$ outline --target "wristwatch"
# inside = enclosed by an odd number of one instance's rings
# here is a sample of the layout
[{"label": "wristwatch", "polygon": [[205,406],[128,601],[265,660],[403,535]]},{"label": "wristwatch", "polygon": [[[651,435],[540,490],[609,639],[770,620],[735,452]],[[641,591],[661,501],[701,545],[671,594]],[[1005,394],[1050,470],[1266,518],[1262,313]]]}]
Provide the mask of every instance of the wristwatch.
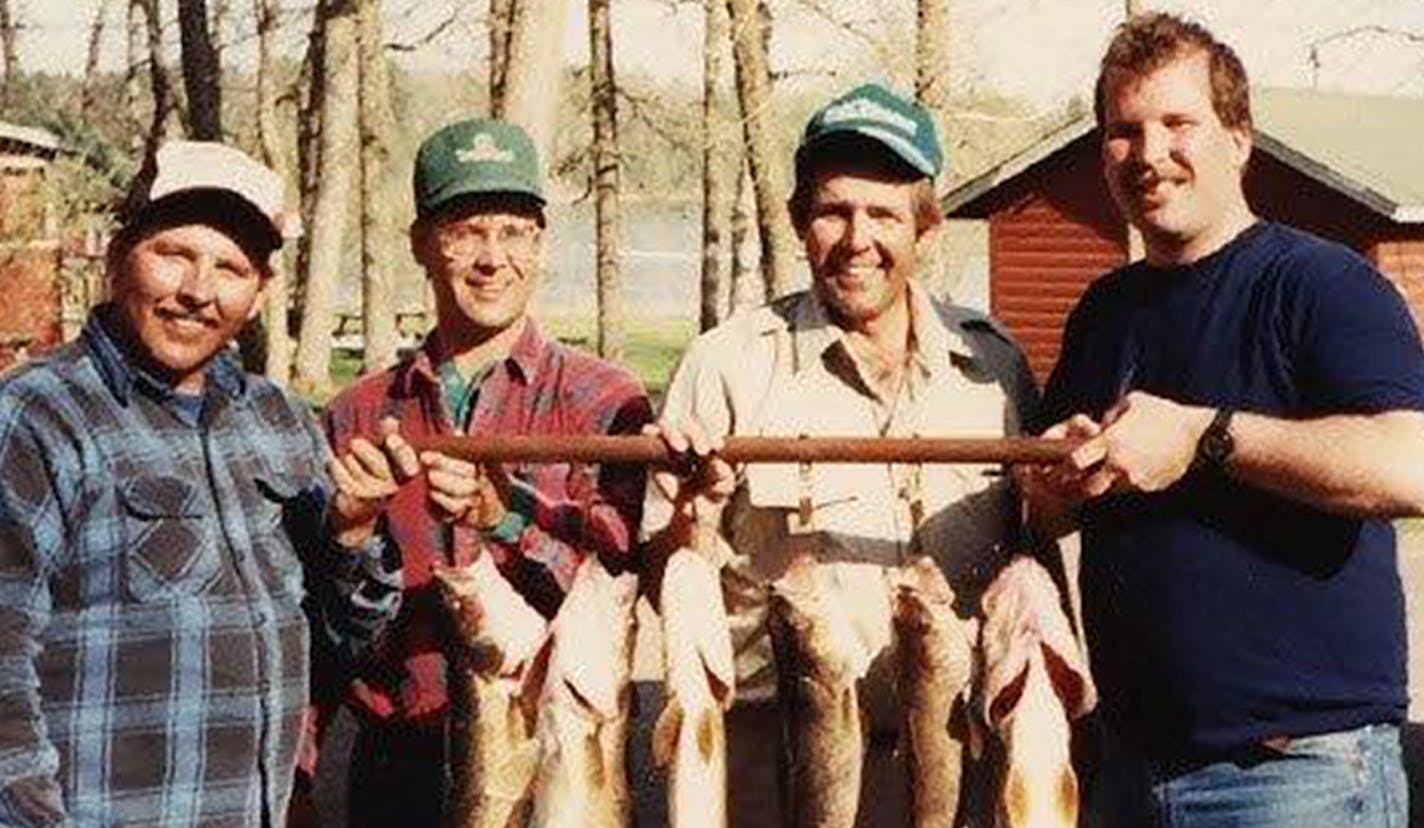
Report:
[{"label": "wristwatch", "polygon": [[1218,472],[1224,469],[1235,449],[1235,443],[1229,429],[1235,410],[1229,407],[1222,407],[1217,410],[1212,420],[1199,438],[1192,463],[1192,469],[1197,471]]}]

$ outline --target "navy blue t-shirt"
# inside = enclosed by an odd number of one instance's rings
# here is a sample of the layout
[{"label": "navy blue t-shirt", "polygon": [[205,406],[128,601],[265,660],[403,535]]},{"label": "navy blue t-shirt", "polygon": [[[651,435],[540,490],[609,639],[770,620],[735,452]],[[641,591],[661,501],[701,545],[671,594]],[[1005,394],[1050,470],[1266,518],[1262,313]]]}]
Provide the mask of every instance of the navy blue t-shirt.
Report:
[{"label": "navy blue t-shirt", "polygon": [[[1087,504],[1082,515],[1084,620],[1105,717],[1115,730],[1150,755],[1181,760],[1220,755],[1271,737],[1307,735],[1402,719],[1407,705],[1404,617],[1392,526],[1386,521],[1339,518],[1216,475],[1191,474],[1163,493],[1108,496]],[[1097,418],[1127,390],[1140,390],[1188,404],[1219,406],[1289,418],[1424,408],[1424,356],[1414,322],[1396,289],[1354,251],[1282,225],[1260,221],[1211,256],[1184,268],[1155,268],[1139,263],[1112,272],[1093,284],[1068,320],[1062,356],[1046,387],[1041,426],[1081,412]]]}]

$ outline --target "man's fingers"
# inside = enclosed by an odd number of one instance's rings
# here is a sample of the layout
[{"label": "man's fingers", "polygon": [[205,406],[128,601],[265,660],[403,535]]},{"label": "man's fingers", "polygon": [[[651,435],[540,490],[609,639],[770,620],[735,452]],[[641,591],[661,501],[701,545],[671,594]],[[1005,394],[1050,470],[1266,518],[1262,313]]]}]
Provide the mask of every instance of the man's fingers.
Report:
[{"label": "man's fingers", "polygon": [[1068,463],[1074,469],[1081,472],[1092,468],[1103,462],[1106,457],[1107,451],[1106,441],[1097,436],[1086,440],[1075,448],[1069,456]]},{"label": "man's fingers", "polygon": [[479,475],[479,468],[476,464],[434,451],[427,451],[419,454],[419,459],[422,466],[431,471],[438,470],[442,472],[472,478]]},{"label": "man's fingers", "polygon": [[354,461],[358,467],[354,467],[348,461],[348,470],[364,474],[376,479],[393,481],[394,477],[386,453],[382,450],[363,438],[354,438],[348,446],[348,453],[345,459]]},{"label": "man's fingers", "polygon": [[383,434],[382,445],[387,455],[394,463],[395,468],[402,479],[408,479],[420,473],[421,465],[416,451],[399,432],[398,423],[392,418],[387,418],[381,422],[381,430]]},{"label": "man's fingers", "polygon": [[437,468],[432,468],[427,472],[427,476],[432,494],[438,492],[445,495],[460,498],[468,498],[481,488],[481,484],[479,480],[472,476]]},{"label": "man's fingers", "polygon": [[449,516],[457,519],[463,516],[472,506],[468,496],[463,497],[453,496],[443,492],[431,489],[429,493],[430,499]]}]

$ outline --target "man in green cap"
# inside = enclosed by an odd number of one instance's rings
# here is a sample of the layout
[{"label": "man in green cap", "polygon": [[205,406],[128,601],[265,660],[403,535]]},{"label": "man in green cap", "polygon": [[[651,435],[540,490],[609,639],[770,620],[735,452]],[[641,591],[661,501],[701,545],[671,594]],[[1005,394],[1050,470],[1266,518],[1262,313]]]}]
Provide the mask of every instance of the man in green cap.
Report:
[{"label": "man in green cap", "polygon": [[[422,347],[388,370],[366,376],[332,402],[327,412],[327,427],[335,446],[379,432],[382,419],[394,418],[407,438],[455,434],[637,434],[652,415],[642,384],[626,370],[546,338],[527,311],[544,265],[545,199],[537,153],[527,134],[514,124],[481,119],[455,122],[430,135],[418,150],[413,177],[417,217],[410,228],[411,249],[432,283],[437,325]],[[485,469],[429,451],[420,457],[424,470],[389,501],[385,520],[404,552],[405,602],[402,612],[351,684],[336,688],[359,722],[350,774],[349,823],[364,826],[439,826],[446,777],[444,728],[449,708],[441,643],[442,607],[431,573],[435,565],[469,565],[478,554],[491,554],[498,568],[533,607],[548,618],[555,615],[582,559],[595,554],[614,572],[624,567],[638,524],[644,485],[642,468],[559,464]]]},{"label": "man in green cap", "polygon": [[[938,655],[953,665],[952,687],[967,686],[981,594],[1015,549],[1020,504],[1008,478],[991,465],[750,465],[734,470],[714,452],[722,436],[999,436],[1017,433],[1033,397],[1033,381],[1018,350],[997,322],[934,300],[913,275],[943,218],[933,185],[943,160],[932,122],[924,108],[881,86],[868,83],[830,102],[811,117],[796,155],[796,181],[788,206],[811,270],[811,287],[729,320],[693,342],[673,378],[657,428],[672,448],[707,458],[698,476],[652,475],[642,524],[650,561],[679,548],[696,547],[719,563],[734,650],[736,698],[727,721],[731,825],[787,825],[818,809],[858,810],[857,825],[908,825],[901,703],[896,687],[897,645],[892,618],[902,566],[927,555],[954,589],[949,647]],[[790,742],[790,788],[777,797],[778,733],[797,727],[775,704],[791,683],[778,683],[768,620],[771,594],[803,555],[812,559],[820,596],[816,622],[837,630],[828,658],[844,661],[855,674],[868,745],[853,774],[829,753],[802,753]],[[807,803],[809,781],[820,772],[841,775],[835,795],[848,801]],[[861,734],[853,724],[840,741],[858,752]],[[938,793],[953,809],[955,783]],[[957,750],[947,778],[959,775]]]}]

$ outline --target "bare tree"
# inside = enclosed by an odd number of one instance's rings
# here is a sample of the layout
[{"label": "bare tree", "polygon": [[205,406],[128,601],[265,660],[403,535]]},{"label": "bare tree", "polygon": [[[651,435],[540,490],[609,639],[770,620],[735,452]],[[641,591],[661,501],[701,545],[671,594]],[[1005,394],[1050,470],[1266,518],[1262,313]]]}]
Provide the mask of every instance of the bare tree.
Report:
[{"label": "bare tree", "polygon": [[222,139],[220,70],[209,27],[206,0],[177,0],[183,77],[188,99],[188,132],[194,139],[215,141]]},{"label": "bare tree", "polygon": [[593,128],[593,167],[595,202],[596,254],[596,280],[598,300],[598,351],[601,356],[614,360],[621,360],[624,343],[624,314],[620,286],[619,255],[619,178],[620,164],[616,117],[616,87],[614,78],[609,0],[588,0],[590,43],[591,104]]},{"label": "bare tree", "polygon": [[795,242],[784,201],[786,176],[774,139],[770,102],[771,88],[766,31],[757,0],[727,0],[732,27],[736,75],[748,163],[751,171],[757,207],[757,221],[761,244],[761,267],[768,299],[782,295],[791,289]]},{"label": "bare tree", "polygon": [[492,109],[494,116],[518,124],[528,131],[541,157],[546,163],[550,157],[561,73],[562,39],[567,11],[567,0],[513,0],[509,47],[505,69],[503,94]]},{"label": "bare tree", "polygon": [[382,3],[378,0],[360,0],[359,52],[360,211],[364,367],[367,372],[394,364],[398,347],[390,269],[393,258],[393,235],[390,217],[393,198],[388,185],[389,140],[394,131],[394,118],[391,110],[388,75],[381,18]]},{"label": "bare tree", "polygon": [[165,61],[159,0],[136,0],[143,12],[147,43],[146,55],[153,110],[144,143],[144,157],[148,158],[155,152],[158,144],[167,134],[169,120],[174,108],[173,91]]},{"label": "bare tree", "polygon": [[[253,0],[253,12],[258,40],[258,60],[256,68],[256,123],[260,154],[264,163],[286,180],[286,166],[278,133],[276,106],[275,50],[281,11],[280,0]],[[263,313],[264,349],[265,359],[264,374],[276,382],[287,385],[291,374],[292,345],[288,322],[291,292],[288,275],[292,256],[285,254],[274,265],[274,272],[266,289]]]},{"label": "bare tree", "polygon": [[489,98],[491,112],[499,112],[503,110],[510,49],[510,44],[516,0],[489,0],[490,69],[489,74]]},{"label": "bare tree", "polygon": [[728,13],[725,0],[704,0],[704,13],[703,162],[702,251],[699,324],[701,330],[706,331],[721,321],[724,294],[728,292],[728,284],[733,192],[728,180],[735,166],[732,160],[740,161],[740,154],[733,152],[733,143],[728,136],[729,92],[726,81],[725,59],[730,35]]},{"label": "bare tree", "polygon": [[4,71],[3,86],[0,86],[0,106],[7,106],[12,103],[20,69],[18,42],[20,23],[18,17],[18,9],[13,6],[15,0],[0,0],[0,53],[3,57],[3,67]]},{"label": "bare tree", "polygon": [[321,0],[317,10],[323,32],[323,60],[313,68],[312,84],[321,84],[321,124],[307,255],[301,325],[295,361],[294,385],[309,392],[324,393],[330,386],[329,374],[335,316],[333,302],[339,282],[346,231],[346,217],[353,181],[354,166],[349,162],[355,153],[358,111],[358,5],[356,0]]},{"label": "bare tree", "polygon": [[[141,102],[142,90],[141,70],[144,62],[144,13],[142,0],[128,0],[125,4],[126,29],[125,58],[125,87],[126,109],[129,116],[131,131],[134,136],[140,135],[145,121],[142,112]],[[136,141],[141,145],[141,139],[136,137]]]},{"label": "bare tree", "polygon": [[[949,0],[917,0],[916,59],[916,73],[915,90],[917,99],[931,115],[940,140],[944,139],[950,113],[951,52],[950,47]],[[951,286],[946,284],[948,255],[947,236],[941,235],[929,244],[919,264],[920,274],[927,287],[937,291],[947,291]]]},{"label": "bare tree", "polygon": [[81,104],[83,112],[92,112],[96,102],[95,98],[98,67],[101,55],[101,47],[109,4],[108,0],[99,0],[95,8],[94,16],[89,29],[84,72],[81,91]]},{"label": "bare tree", "polygon": [[737,158],[736,188],[731,219],[731,283],[729,289],[729,309],[734,310],[741,307],[754,306],[767,300],[765,280],[753,278],[757,271],[757,255],[758,239],[755,219],[756,207],[753,187],[745,156]]}]

